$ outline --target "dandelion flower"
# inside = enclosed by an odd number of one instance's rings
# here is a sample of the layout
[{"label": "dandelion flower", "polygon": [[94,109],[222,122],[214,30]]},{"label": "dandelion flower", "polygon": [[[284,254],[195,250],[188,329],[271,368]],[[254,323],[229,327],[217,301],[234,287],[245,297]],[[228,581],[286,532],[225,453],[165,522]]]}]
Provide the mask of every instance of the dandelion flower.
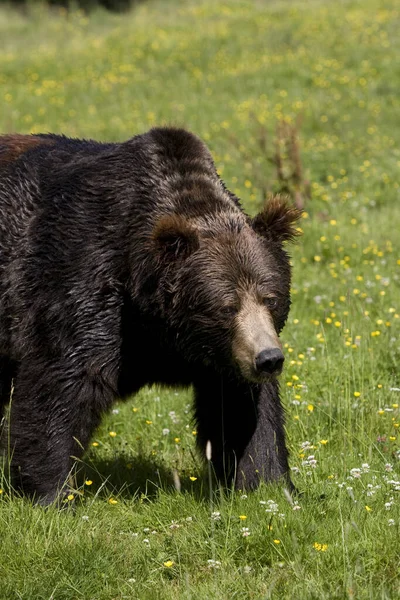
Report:
[{"label": "dandelion flower", "polygon": [[163,563],[166,568],[170,568],[174,565],[174,561],[170,560],[167,561]]},{"label": "dandelion flower", "polygon": [[316,542],[313,545],[314,549],[316,549],[318,551],[325,552],[327,550],[328,546],[327,544],[323,544]]}]

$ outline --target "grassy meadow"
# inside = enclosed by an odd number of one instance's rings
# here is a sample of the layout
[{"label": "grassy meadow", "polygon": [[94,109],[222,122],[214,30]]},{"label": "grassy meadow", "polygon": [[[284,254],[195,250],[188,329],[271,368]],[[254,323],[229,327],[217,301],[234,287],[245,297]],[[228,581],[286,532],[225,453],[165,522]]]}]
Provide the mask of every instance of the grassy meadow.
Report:
[{"label": "grassy meadow", "polygon": [[294,269],[292,312],[283,334],[287,365],[281,378],[293,481],[302,494],[290,500],[278,486],[264,486],[252,493],[209,491],[207,474],[194,450],[195,432],[190,413],[191,392],[147,388],[129,402],[117,404],[95,435],[81,466],[78,487],[64,510],[38,508],[8,492],[6,462],[0,472],[0,600],[245,599],[395,599],[400,597],[400,239],[400,8],[396,0],[298,0],[154,1],[141,4],[130,14],[48,12],[36,1],[27,16],[0,6],[0,131],[5,132],[53,132],[102,140],[124,140],[157,124],[180,124],[199,134],[210,146],[221,175],[251,214],[261,206],[265,192],[282,188],[273,159],[280,144],[283,169],[291,169],[283,142],[276,143],[277,127],[295,128],[299,139],[305,209],[300,240],[291,250]]}]

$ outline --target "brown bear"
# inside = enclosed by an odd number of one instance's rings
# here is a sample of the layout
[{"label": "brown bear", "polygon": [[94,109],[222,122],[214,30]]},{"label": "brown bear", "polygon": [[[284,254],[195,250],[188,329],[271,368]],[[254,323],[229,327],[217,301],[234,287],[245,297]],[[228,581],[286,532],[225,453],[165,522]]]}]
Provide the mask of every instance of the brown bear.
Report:
[{"label": "brown bear", "polygon": [[277,376],[281,371],[284,358],[278,336],[288,316],[290,301],[290,264],[283,243],[295,235],[299,212],[280,197],[273,198],[253,220],[245,214],[236,196],[227,190],[217,173],[208,148],[194,135],[177,128],[156,128],[122,143],[100,143],[54,135],[0,136],[0,411],[8,404],[13,381],[8,427],[14,485],[43,503],[52,502],[65,487],[75,457],[80,456],[102,416],[117,398],[132,396],[144,385],[193,386],[199,448],[204,452],[207,441],[211,441],[212,461],[217,477],[242,489],[256,487],[260,480],[271,481],[283,478],[289,486],[288,461]]}]

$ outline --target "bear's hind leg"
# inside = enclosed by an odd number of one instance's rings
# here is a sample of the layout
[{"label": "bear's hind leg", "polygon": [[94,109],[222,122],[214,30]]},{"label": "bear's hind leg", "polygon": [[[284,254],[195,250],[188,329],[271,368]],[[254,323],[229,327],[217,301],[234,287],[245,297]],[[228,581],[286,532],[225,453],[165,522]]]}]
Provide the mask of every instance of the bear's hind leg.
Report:
[{"label": "bear's hind leg", "polygon": [[14,486],[44,504],[51,504],[67,486],[67,482],[76,459],[82,455],[94,429],[99,423],[102,411],[110,405],[108,394],[100,383],[84,376],[78,378],[68,374],[65,363],[60,369],[52,365],[39,369],[35,369],[35,364],[31,363],[20,368],[15,380],[13,397],[10,413],[10,444],[12,477]]}]

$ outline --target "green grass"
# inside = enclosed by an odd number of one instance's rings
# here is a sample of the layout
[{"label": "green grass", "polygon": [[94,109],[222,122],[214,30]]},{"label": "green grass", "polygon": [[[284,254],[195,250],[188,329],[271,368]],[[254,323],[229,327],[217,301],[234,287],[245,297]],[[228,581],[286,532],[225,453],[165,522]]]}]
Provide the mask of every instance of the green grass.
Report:
[{"label": "green grass", "polygon": [[[394,599],[400,596],[399,551],[400,524],[399,495],[400,311],[400,184],[400,95],[400,13],[396,0],[289,1],[147,2],[128,15],[47,13],[36,3],[29,18],[0,8],[0,130],[26,132],[50,131],[105,140],[123,140],[156,124],[171,123],[187,126],[208,142],[226,184],[239,194],[249,212],[254,213],[261,204],[260,174],[276,188],[275,172],[257,142],[260,125],[268,128],[272,153],[274,132],[279,119],[293,122],[301,116],[301,155],[306,178],[311,182],[312,198],[307,201],[301,241],[292,250],[294,268],[293,309],[283,336],[287,359],[282,384],[294,482],[302,493],[293,507],[280,488],[264,486],[247,496],[215,490],[210,501],[207,475],[195,453],[189,393],[155,389],[146,390],[105,418],[84,461],[75,500],[64,512],[34,507],[28,501],[8,496],[6,475],[0,475],[0,599],[255,599]],[[174,487],[174,470],[183,486],[179,494]]]}]

